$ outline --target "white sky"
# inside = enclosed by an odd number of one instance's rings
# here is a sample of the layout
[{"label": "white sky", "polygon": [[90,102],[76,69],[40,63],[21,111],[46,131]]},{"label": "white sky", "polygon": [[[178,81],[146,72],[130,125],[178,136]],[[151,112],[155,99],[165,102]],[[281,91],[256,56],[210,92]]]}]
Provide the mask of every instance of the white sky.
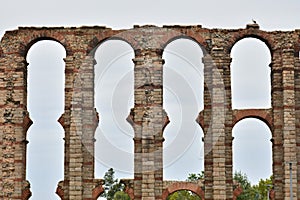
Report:
[{"label": "white sky", "polygon": [[[279,1],[275,0],[255,0],[251,1],[231,0],[226,1],[214,0],[207,1],[197,0],[176,1],[166,0],[140,1],[134,0],[114,1],[88,0],[84,1],[72,0],[54,0],[50,1],[32,0],[11,0],[1,4],[0,21],[0,38],[8,30],[15,29],[19,26],[60,26],[103,25],[116,29],[121,28],[130,28],[135,24],[153,24],[157,25],[170,24],[201,24],[205,27],[212,28],[243,28],[254,19],[258,22],[262,30],[291,30],[300,28],[300,1],[296,0]],[[62,80],[64,49],[58,44],[51,42],[37,43],[30,51],[27,58],[29,71],[29,96],[29,110],[34,123],[28,134],[28,178],[32,184],[33,197],[31,199],[38,200],[42,199],[49,200],[58,199],[54,193],[58,181],[63,179],[62,162],[63,142],[63,130],[56,121],[63,111],[63,95]],[[201,58],[179,50],[183,48],[193,49],[201,55],[201,51],[192,42],[180,40],[169,45],[164,56],[166,60],[165,70],[166,74],[165,83],[165,107],[172,121],[165,130],[165,178],[184,180],[188,173],[203,170],[203,151],[199,148],[201,144],[202,131],[193,121],[195,117],[202,107],[201,100],[201,87],[195,87],[198,81],[201,86]],[[131,88],[132,66],[128,61],[133,55],[129,48],[124,45],[116,51],[113,43],[107,43],[106,52],[110,47],[116,56],[108,59],[109,54],[99,51],[100,57],[105,57],[103,66],[110,66],[97,81],[96,85],[103,95],[104,89],[111,83],[113,88],[107,96],[112,96],[112,100],[104,99],[99,96],[96,104],[102,117],[101,122],[96,135],[98,146],[106,145],[112,147],[111,151],[121,152],[129,162],[125,162],[121,159],[113,159],[97,154],[96,178],[101,178],[109,166],[114,166],[118,177],[132,177],[132,129],[124,119],[132,106],[132,94],[121,93]],[[261,71],[262,67],[268,65],[269,55],[264,45],[258,41],[249,40],[240,42],[234,47],[232,55],[233,61],[238,67],[232,66],[233,73],[246,74],[244,78],[232,78],[239,85],[235,90],[240,92],[233,93],[235,107],[250,105],[254,107],[271,107],[265,91],[270,89],[261,87],[267,82],[268,69]],[[252,183],[256,183],[261,178],[268,178],[271,172],[270,147],[262,147],[261,140],[268,146],[271,136],[265,124],[257,120],[249,119],[238,123],[234,128],[234,168],[246,172]],[[244,89],[239,86],[247,87],[247,83],[238,81],[252,80],[253,89]],[[171,85],[174,80],[181,83],[182,89],[177,85]],[[256,59],[263,53],[255,54],[260,51],[265,52],[263,58]],[[193,98],[185,98],[184,90]],[[112,129],[117,135],[107,135]],[[116,70],[120,63],[126,67]],[[102,114],[112,112],[105,119]],[[254,60],[258,60],[259,64],[250,64]],[[116,123],[112,126],[106,126],[112,121]],[[122,103],[115,100],[122,97]],[[114,79],[109,78],[114,73]],[[122,116],[116,119],[115,115]],[[255,59],[246,60],[250,57]],[[262,93],[257,91],[263,89]]]}]

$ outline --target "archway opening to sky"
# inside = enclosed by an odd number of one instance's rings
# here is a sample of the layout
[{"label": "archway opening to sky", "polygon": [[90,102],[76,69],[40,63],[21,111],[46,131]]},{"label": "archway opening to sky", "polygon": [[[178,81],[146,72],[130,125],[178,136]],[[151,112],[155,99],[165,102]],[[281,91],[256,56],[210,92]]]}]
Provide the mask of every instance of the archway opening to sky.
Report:
[{"label": "archway opening to sky", "polygon": [[196,119],[200,111],[204,109],[203,93],[204,87],[203,66],[202,61],[203,53],[200,47],[197,43],[190,39],[180,38],[182,39],[177,39],[168,44],[164,50],[163,57],[165,61],[163,68],[163,106],[168,115],[170,122],[165,129],[163,134],[165,139],[163,146],[163,157],[164,179],[171,180],[186,180],[190,173],[195,173],[197,174],[204,170],[204,146],[202,140],[203,132]]},{"label": "archway opening to sky", "polygon": [[65,64],[63,60],[66,56],[66,52],[63,46],[57,42],[45,40],[35,43],[29,50],[26,59],[28,63],[28,87],[27,85],[28,94],[27,98],[28,104],[28,108],[33,124],[28,131],[27,136],[29,143],[27,146],[27,178],[31,184],[32,197],[30,199],[35,200],[46,199],[60,199],[55,193],[58,182],[63,180],[64,168],[64,131],[62,127],[57,121],[64,111],[64,88],[65,76],[64,74]]},{"label": "archway opening to sky", "polygon": [[134,154],[133,156],[134,146],[133,140],[134,136],[134,132],[132,127],[126,120],[134,103],[134,65],[132,60],[134,57],[134,52],[131,46],[126,42],[119,40],[107,40],[98,47],[95,53],[95,59],[97,63],[95,66],[95,106],[99,114],[99,124],[96,130],[95,135],[96,142],[95,145],[95,177],[102,179],[110,167],[114,169],[116,178],[133,178]]},{"label": "archway opening to sky", "polygon": [[231,69],[232,85],[231,83],[232,91],[232,105],[233,109],[263,108],[271,108],[271,70],[269,66],[271,62],[271,56],[270,51],[268,47],[265,43],[258,39],[254,38],[244,38],[236,43],[233,47],[231,53],[232,61],[231,65]]},{"label": "archway opening to sky", "polygon": [[246,174],[251,184],[257,184],[260,179],[264,179],[269,178],[272,174],[272,141],[271,143],[272,134],[269,128],[265,123],[258,119],[254,118],[248,118],[242,120],[235,125],[233,129],[233,138],[234,136],[233,145],[233,172],[241,172]]}]

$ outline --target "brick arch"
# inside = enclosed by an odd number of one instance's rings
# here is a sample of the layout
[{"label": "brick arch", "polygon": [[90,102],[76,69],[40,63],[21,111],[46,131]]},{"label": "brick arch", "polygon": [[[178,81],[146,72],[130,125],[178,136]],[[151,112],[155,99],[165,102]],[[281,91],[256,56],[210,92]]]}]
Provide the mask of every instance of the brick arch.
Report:
[{"label": "brick arch", "polygon": [[[104,190],[103,186],[104,182],[102,181],[98,183],[97,183],[95,187],[92,190],[92,198],[90,199],[95,200],[97,200],[100,196],[100,195],[104,193],[105,190]],[[65,195],[64,192],[63,186],[64,182],[65,181],[60,181],[58,187],[57,185],[56,193],[60,198],[61,199],[63,200]]]},{"label": "brick arch", "polygon": [[103,192],[104,194],[104,189],[102,185],[97,185],[92,191],[92,198],[93,200],[97,200],[100,196]]},{"label": "brick arch", "polygon": [[204,192],[200,186],[196,183],[186,182],[177,182],[170,184],[167,188],[163,190],[162,199],[162,200],[166,200],[169,195],[177,191],[184,190],[188,190],[198,195],[203,200],[204,200]]},{"label": "brick arch", "polygon": [[110,41],[115,40],[127,43],[132,49],[134,52],[135,53],[134,49],[135,49],[131,42],[129,41],[125,38],[120,35],[110,35],[103,38],[94,37],[89,43],[88,45],[87,52],[88,55],[92,55],[94,57],[95,54],[98,48],[104,43],[108,41]]},{"label": "brick arch", "polygon": [[58,40],[54,38],[50,37],[37,37],[39,38],[35,38],[25,45],[22,44],[20,47],[20,49],[23,49],[19,52],[23,52],[20,54],[23,55],[26,60],[26,58],[28,53],[31,47],[38,43],[38,42],[45,41],[50,41],[57,42],[59,44],[65,49],[67,55],[67,49],[65,45]]},{"label": "brick arch", "polygon": [[235,33],[227,45],[228,51],[228,53],[231,53],[232,49],[235,45],[238,42],[243,39],[250,38],[254,38],[259,40],[265,43],[268,48],[270,52],[271,57],[272,57],[273,51],[275,45],[273,39],[265,32],[257,30],[249,29],[245,29],[247,30],[237,32]]},{"label": "brick arch", "polygon": [[171,38],[167,38],[167,41],[163,41],[162,48],[163,50],[171,43],[179,39],[187,39],[192,41],[196,43],[201,49],[203,53],[203,57],[204,56],[207,54],[208,54],[207,47],[208,46],[206,42],[204,40],[200,35],[191,35],[180,34],[176,35],[172,35],[172,37]]},{"label": "brick arch", "polygon": [[[103,28],[103,33],[95,35],[94,37],[90,39],[87,50],[87,54],[94,54],[96,49],[104,42],[108,40],[120,40],[125,42],[129,44],[137,55],[142,49],[148,48],[146,49],[151,49],[162,53],[165,45],[170,38],[182,35],[179,31],[175,31],[171,29],[166,30],[166,29],[155,26],[150,25],[140,26],[134,25],[133,29],[119,30],[112,30],[108,28]],[[140,42],[135,38],[142,37],[146,37],[149,36],[154,37],[148,41]],[[153,32],[148,32],[144,30],[153,29]],[[151,44],[150,48],[143,44]],[[149,43],[147,42],[152,41]],[[152,33],[155,32],[155,34]]]},{"label": "brick arch", "polygon": [[63,35],[64,34],[57,34],[53,35],[48,32],[37,31],[36,34],[32,34],[30,35],[31,37],[22,38],[22,42],[20,42],[19,51],[20,55],[24,56],[25,59],[27,55],[30,48],[35,44],[41,41],[53,41],[58,43],[63,46],[66,52],[66,54],[70,54],[71,53],[71,49],[69,45],[66,41]]},{"label": "brick arch", "polygon": [[270,109],[245,109],[243,110],[234,110],[233,113],[233,122],[232,127],[233,127],[240,121],[247,118],[254,118],[258,119],[262,121],[268,126],[272,133],[273,127],[273,123],[272,110]]}]

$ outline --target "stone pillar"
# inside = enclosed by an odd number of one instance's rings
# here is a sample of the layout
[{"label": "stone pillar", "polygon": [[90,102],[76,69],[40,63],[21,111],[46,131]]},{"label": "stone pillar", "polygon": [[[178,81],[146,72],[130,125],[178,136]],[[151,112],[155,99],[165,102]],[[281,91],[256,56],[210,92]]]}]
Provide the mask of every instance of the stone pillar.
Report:
[{"label": "stone pillar", "polygon": [[233,166],[232,157],[233,153],[232,148],[233,139],[232,135],[233,123],[232,97],[231,88],[231,73],[230,69],[231,59],[229,54],[224,54],[219,66],[223,66],[223,78],[225,89],[225,102],[224,106],[225,112],[225,163],[226,185],[226,199],[232,199],[233,197]]},{"label": "stone pillar", "polygon": [[299,50],[300,49],[296,50],[294,55],[295,69],[295,92],[296,98],[295,97],[296,120],[296,128],[297,152],[297,192],[297,196],[300,197],[300,75],[299,77],[300,71],[300,65]]},{"label": "stone pillar", "polygon": [[213,63],[211,57],[207,55],[202,58],[204,65],[204,109],[203,113],[204,117],[204,124],[203,128],[204,136],[203,141],[204,139],[204,165],[205,179],[204,183],[205,187],[205,199],[212,199],[213,192],[212,188],[213,180],[213,163],[212,150],[211,152],[212,146],[211,139],[211,135],[209,135],[211,132],[210,128],[212,115],[211,117],[212,111],[211,93],[212,83],[212,69]]},{"label": "stone pillar", "polygon": [[95,140],[94,137],[96,129],[98,125],[98,115],[94,107],[94,66],[95,62],[94,57],[89,55],[85,57],[81,66],[80,73],[81,71],[82,91],[82,116],[81,114],[82,120],[82,129],[83,133],[82,138],[83,163],[83,199],[91,200],[92,196],[92,192],[95,187],[94,181],[94,144]]},{"label": "stone pillar", "polygon": [[[232,172],[226,173],[227,166],[226,160],[231,161],[231,156],[225,154],[231,151],[230,149],[226,148],[226,141],[231,140],[231,132],[230,127],[232,119],[230,97],[231,95],[226,94],[226,87],[225,83],[229,84],[230,78],[227,76],[230,75],[229,69],[230,59],[224,52],[224,48],[214,48],[212,50],[210,56],[208,55],[203,58],[204,66],[205,95],[205,103],[209,103],[205,107],[204,113],[205,135],[204,139],[205,165],[205,199],[209,200],[210,199],[218,200],[225,199],[232,199],[232,195],[233,191],[232,186],[232,177],[227,176],[232,176]],[[228,117],[229,123],[229,127],[224,124]],[[229,163],[229,169],[231,164]]]},{"label": "stone pillar", "polygon": [[94,93],[93,89],[94,85],[94,75],[93,68],[94,62],[93,58],[85,55],[84,52],[80,51],[66,57],[65,60],[66,65],[65,72],[65,111],[59,120],[65,131],[65,163],[63,191],[63,199],[91,199],[92,195],[92,187],[94,172],[94,164],[93,160],[94,152],[94,142],[95,120],[94,101],[93,99]]},{"label": "stone pillar", "polygon": [[273,136],[272,150],[273,154],[273,185],[276,192],[275,197],[278,200],[283,200],[283,181],[282,183],[283,177],[283,172],[282,168],[283,158],[283,135],[282,131],[283,123],[282,119],[283,111],[282,113],[283,105],[282,75],[281,58],[281,54],[280,50],[273,51],[272,62],[270,66],[271,67],[272,95],[273,122],[273,128],[272,132]]},{"label": "stone pillar", "polygon": [[[3,52],[0,52],[0,75],[1,79],[5,77],[5,61],[3,57]],[[5,85],[3,82],[0,87],[1,87],[0,92],[0,105],[4,107],[5,101],[3,97],[4,97],[6,93],[5,89]],[[1,134],[0,139],[0,162],[2,165],[3,160],[3,137]],[[3,191],[3,177],[2,166],[0,168],[0,191]],[[0,124],[0,129],[1,133],[4,133],[4,126]],[[3,195],[0,194],[0,197],[3,198]],[[1,118],[2,116],[4,114],[1,114]],[[2,120],[1,119],[1,124],[2,124]]]},{"label": "stone pillar", "polygon": [[162,56],[162,51],[155,49],[142,49],[135,52],[136,57],[133,60],[135,64],[134,72],[135,80],[134,92],[135,102],[135,106],[131,112],[131,118],[135,133],[134,140],[134,192],[135,200],[157,200],[161,199],[163,184],[163,160],[162,152],[163,136],[162,134],[164,125],[165,117],[162,105],[163,101],[162,97],[163,97],[162,85],[163,81],[162,72],[163,61]]},{"label": "stone pillar", "polygon": [[81,64],[79,63],[80,59],[74,55],[68,55],[65,59],[65,111],[59,120],[64,128],[65,134],[65,155],[64,178],[64,182],[63,186],[64,196],[63,194],[64,199],[79,199],[82,195],[82,168],[83,158],[81,146],[81,138],[82,134],[81,125],[81,120],[79,117],[81,113],[81,100],[80,87],[79,69]]},{"label": "stone pillar", "polygon": [[[0,161],[1,165],[0,174],[0,199],[28,199],[31,195],[29,182],[26,179],[26,149],[27,145],[26,134],[29,127],[32,124],[26,107],[27,103],[27,64],[23,55],[13,48],[14,44],[12,43],[18,40],[9,36],[5,36],[1,42],[12,48],[7,48],[8,51],[4,51],[2,57],[0,57],[0,76],[1,80],[0,87],[0,105],[1,109],[0,126],[0,136],[1,134],[0,143],[1,147],[0,154]],[[19,45],[15,45],[16,49]]]},{"label": "stone pillar", "polygon": [[283,185],[284,199],[290,199],[290,162],[292,165],[292,180],[293,198],[297,200],[297,157],[296,134],[295,97],[295,76],[294,49],[282,49],[282,75],[283,97],[283,125],[282,129],[283,135],[283,170],[284,168]]}]

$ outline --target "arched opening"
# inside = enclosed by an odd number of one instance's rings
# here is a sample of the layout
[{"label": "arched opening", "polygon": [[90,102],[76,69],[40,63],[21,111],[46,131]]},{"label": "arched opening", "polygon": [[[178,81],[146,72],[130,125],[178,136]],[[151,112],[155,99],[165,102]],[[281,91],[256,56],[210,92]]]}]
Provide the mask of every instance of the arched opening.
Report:
[{"label": "arched opening", "polygon": [[168,200],[191,200],[189,199],[196,200],[202,200],[202,198],[200,196],[193,192],[188,190],[178,190],[171,194],[165,199]]},{"label": "arched opening", "polygon": [[28,131],[28,139],[29,143],[27,147],[27,177],[31,184],[32,195],[31,199],[36,200],[45,199],[46,196],[49,199],[59,199],[55,192],[58,182],[63,179],[64,165],[64,130],[57,121],[64,111],[64,83],[65,79],[64,74],[65,65],[63,59],[67,55],[63,46],[57,42],[51,41],[41,41],[36,43],[29,49],[26,60],[29,63],[28,68],[28,108],[33,124]]},{"label": "arched opening", "polygon": [[232,89],[232,107],[235,109],[262,108],[271,108],[271,71],[269,65],[271,62],[271,56],[270,51],[266,44],[259,39],[251,38],[246,38],[237,42],[233,47],[231,53],[232,61],[231,65]]},{"label": "arched opening", "polygon": [[258,184],[260,179],[265,179],[269,178],[272,174],[272,144],[271,142],[272,134],[269,128],[265,123],[260,120],[253,118],[248,118],[240,121],[234,126],[233,131],[233,138],[234,136],[233,145],[233,172],[241,172],[246,174],[251,184]]},{"label": "arched opening", "polygon": [[204,106],[203,95],[204,82],[203,73],[203,66],[202,62],[203,52],[197,43],[189,39],[177,39],[166,46],[164,50],[163,57],[165,61],[163,72],[163,106],[168,115],[170,122],[164,131],[164,136],[165,140],[163,145],[164,149],[163,157],[164,179],[182,180],[186,180],[190,173],[195,173],[197,174],[204,170],[204,146],[201,138],[203,137],[203,132],[199,125],[195,120]]},{"label": "arched opening", "polygon": [[[114,193],[114,195],[113,199],[116,200],[131,200],[130,196],[125,192],[123,191],[118,191]],[[106,198],[102,197],[98,197],[97,200],[106,200]]]},{"label": "arched opening", "polygon": [[131,126],[126,120],[133,105],[134,92],[134,84],[133,80],[134,74],[134,66],[132,60],[134,57],[134,51],[128,43],[120,40],[108,40],[101,44],[97,49],[95,53],[95,59],[97,63],[95,66],[95,106],[100,116],[100,121],[95,134],[96,143],[95,144],[95,177],[99,178],[103,178],[106,171],[111,167],[115,172],[116,178],[133,178],[134,155],[133,157],[134,147],[133,141],[134,133],[133,129]]},{"label": "arched opening", "polygon": [[199,181],[198,183],[193,181],[194,182],[174,182],[167,186],[167,188],[163,190],[162,196],[162,200],[172,200],[183,199],[181,200],[192,199],[199,200],[204,199],[204,197],[203,184],[199,184]]}]

